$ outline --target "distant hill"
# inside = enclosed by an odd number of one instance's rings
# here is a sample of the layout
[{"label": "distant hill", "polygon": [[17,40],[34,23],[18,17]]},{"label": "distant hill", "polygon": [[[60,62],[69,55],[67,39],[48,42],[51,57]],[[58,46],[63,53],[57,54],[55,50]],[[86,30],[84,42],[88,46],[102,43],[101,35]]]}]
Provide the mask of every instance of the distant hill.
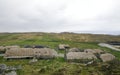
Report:
[{"label": "distant hill", "polygon": [[38,32],[34,32],[32,33],[0,33],[0,42],[5,42],[12,41],[13,39],[13,43],[15,41],[26,40],[30,41],[41,40],[41,39],[45,41],[53,41],[51,40],[55,41],[62,40],[67,41],[82,42],[104,42],[115,41],[119,41],[120,43],[120,36],[114,35],[106,35],[102,34],[104,35],[100,34],[85,34],[71,33],[66,32],[60,33],[48,33]]}]

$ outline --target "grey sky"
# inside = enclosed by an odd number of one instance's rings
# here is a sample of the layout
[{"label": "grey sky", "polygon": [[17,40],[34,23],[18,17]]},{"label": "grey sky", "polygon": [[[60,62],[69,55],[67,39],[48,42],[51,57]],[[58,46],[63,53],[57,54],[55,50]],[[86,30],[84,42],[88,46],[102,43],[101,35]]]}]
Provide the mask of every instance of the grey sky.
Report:
[{"label": "grey sky", "polygon": [[0,32],[62,32],[66,31],[75,32],[86,32],[97,33],[120,34],[120,0],[0,0]]}]

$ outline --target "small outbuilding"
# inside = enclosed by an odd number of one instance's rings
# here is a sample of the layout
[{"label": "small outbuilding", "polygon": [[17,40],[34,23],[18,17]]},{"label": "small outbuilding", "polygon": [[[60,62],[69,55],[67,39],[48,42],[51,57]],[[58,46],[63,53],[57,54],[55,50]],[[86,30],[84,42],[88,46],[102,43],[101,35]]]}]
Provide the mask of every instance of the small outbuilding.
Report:
[{"label": "small outbuilding", "polygon": [[115,57],[115,56],[109,53],[104,53],[106,54],[101,54],[100,57],[100,59],[104,62],[110,61],[116,58]]}]

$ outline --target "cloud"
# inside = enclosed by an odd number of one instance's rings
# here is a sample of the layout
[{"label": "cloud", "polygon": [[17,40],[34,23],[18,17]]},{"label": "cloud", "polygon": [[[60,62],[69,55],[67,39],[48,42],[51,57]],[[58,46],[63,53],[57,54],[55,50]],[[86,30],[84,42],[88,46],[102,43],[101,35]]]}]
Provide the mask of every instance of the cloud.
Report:
[{"label": "cloud", "polygon": [[92,32],[90,33],[96,32],[107,33],[111,34],[114,32],[118,34],[120,34],[117,32],[120,32],[120,1],[118,0],[73,0],[49,0],[0,0],[0,32],[36,32],[40,31],[45,32],[61,32],[65,31],[80,32]]}]

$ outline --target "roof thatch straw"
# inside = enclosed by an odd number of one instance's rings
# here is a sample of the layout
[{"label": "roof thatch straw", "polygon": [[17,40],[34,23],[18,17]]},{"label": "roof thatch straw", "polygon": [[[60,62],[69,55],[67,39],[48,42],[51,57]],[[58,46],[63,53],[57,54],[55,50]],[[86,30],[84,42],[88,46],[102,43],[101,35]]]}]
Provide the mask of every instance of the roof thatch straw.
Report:
[{"label": "roof thatch straw", "polygon": [[77,52],[81,51],[77,48],[72,48],[68,50],[70,51],[68,52]]},{"label": "roof thatch straw", "polygon": [[0,51],[4,51],[12,48],[21,48],[18,46],[0,46]]},{"label": "roof thatch straw", "polygon": [[4,46],[7,48],[20,48],[20,46],[15,45],[13,46]]},{"label": "roof thatch straw", "polygon": [[59,44],[59,49],[63,50],[70,47],[68,44]]},{"label": "roof thatch straw", "polygon": [[34,55],[38,58],[52,58],[56,56],[57,54],[57,53],[54,49],[46,48],[36,49],[38,48],[34,49]]},{"label": "roof thatch straw", "polygon": [[97,58],[94,54],[90,53],[82,52],[68,52],[67,55],[67,60],[82,59],[97,59]]},{"label": "roof thatch straw", "polygon": [[5,49],[5,47],[1,46],[0,47],[0,51],[4,51]]},{"label": "roof thatch straw", "polygon": [[11,49],[6,51],[5,54],[5,58],[22,58],[33,57],[34,56],[34,52],[32,48],[13,48]]},{"label": "roof thatch straw", "polygon": [[111,60],[115,59],[115,56],[109,53],[105,53],[107,54],[101,54],[100,57],[103,62],[111,61]]},{"label": "roof thatch straw", "polygon": [[99,49],[85,49],[84,52],[89,53],[94,53],[92,54],[96,53],[100,54],[104,52],[105,51],[103,51]]},{"label": "roof thatch straw", "polygon": [[30,58],[36,56],[38,58],[52,58],[56,56],[57,52],[51,49],[47,48],[40,48],[42,49],[34,48],[36,49],[28,48],[13,48],[11,49],[6,51],[5,56],[5,58],[28,58],[29,57]]}]

